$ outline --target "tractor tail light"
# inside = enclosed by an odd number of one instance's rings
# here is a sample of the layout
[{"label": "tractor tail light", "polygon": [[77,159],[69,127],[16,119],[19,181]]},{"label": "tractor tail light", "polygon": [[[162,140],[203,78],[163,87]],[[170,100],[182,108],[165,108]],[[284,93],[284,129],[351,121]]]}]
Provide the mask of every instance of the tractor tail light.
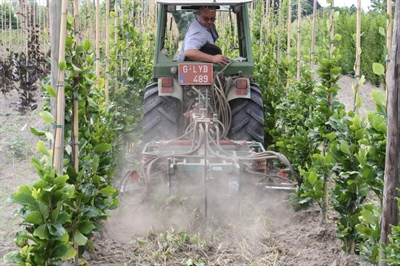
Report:
[{"label": "tractor tail light", "polygon": [[162,78],[161,83],[161,92],[164,93],[172,93],[173,91],[173,78],[168,77],[166,78]]},{"label": "tractor tail light", "polygon": [[235,81],[236,90],[236,94],[239,95],[247,95],[248,93],[248,81],[249,80],[240,78]]}]

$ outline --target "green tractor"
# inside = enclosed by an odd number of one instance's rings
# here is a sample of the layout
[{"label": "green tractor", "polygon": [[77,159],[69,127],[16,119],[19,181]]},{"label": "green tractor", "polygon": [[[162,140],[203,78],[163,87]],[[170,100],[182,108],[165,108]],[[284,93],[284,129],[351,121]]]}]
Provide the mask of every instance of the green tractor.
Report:
[{"label": "green tractor", "polygon": [[[233,140],[242,140],[264,142],[264,118],[263,105],[260,87],[256,84],[251,82],[254,68],[248,6],[249,1],[241,1],[205,1],[201,2],[189,1],[159,1],[157,37],[154,62],[154,82],[149,84],[146,89],[144,108],[144,142],[149,142],[153,140],[169,140],[177,138],[183,134],[190,123],[190,117],[184,115],[193,110],[199,96],[202,101],[206,100],[207,115],[216,115],[224,126],[221,137]],[[232,35],[236,36],[237,42],[233,48],[237,50],[238,56],[223,68],[209,63],[188,61],[180,62],[176,61],[176,51],[170,41],[177,42],[170,39],[174,18],[193,18],[200,6],[216,6],[219,17],[229,18],[229,28],[237,30]]]},{"label": "green tractor", "polygon": [[[150,192],[155,185],[163,187],[167,196],[183,190],[192,195],[204,190],[206,216],[209,189],[216,189],[218,195],[240,195],[245,191],[272,189],[291,190],[300,179],[284,155],[264,149],[264,117],[262,95],[260,87],[251,81],[254,69],[248,5],[253,1],[245,0],[210,0],[201,2],[176,0],[158,0],[158,22],[154,62],[154,81],[147,85],[144,100],[144,109],[142,170],[128,172],[122,182],[121,191],[124,199],[134,204],[140,203],[150,194],[160,194],[163,189],[159,189],[154,193]],[[235,40],[233,49],[238,58],[232,58],[226,66],[196,61],[178,61],[179,39],[186,32],[177,32],[176,28],[185,31],[185,26],[193,19],[201,6],[215,6],[218,17],[227,21]],[[212,47],[206,51],[212,54],[218,52],[219,47]],[[174,26],[174,22],[179,19],[179,27]],[[188,184],[193,185],[191,190],[186,188]]]}]

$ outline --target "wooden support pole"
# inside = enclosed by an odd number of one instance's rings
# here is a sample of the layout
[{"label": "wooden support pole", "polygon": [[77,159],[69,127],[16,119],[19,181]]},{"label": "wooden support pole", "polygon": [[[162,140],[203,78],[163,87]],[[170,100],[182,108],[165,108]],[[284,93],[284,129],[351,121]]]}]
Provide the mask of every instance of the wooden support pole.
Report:
[{"label": "wooden support pole", "polygon": [[[59,70],[57,89],[57,105],[56,112],[55,135],[55,139],[53,155],[53,164],[57,173],[59,174],[63,174],[63,164],[64,142],[65,102],[64,79],[65,74],[64,70]],[[59,32],[59,62],[65,61],[65,50],[66,34],[67,16],[67,12],[68,0],[62,0],[61,5],[61,22]]]},{"label": "wooden support pole", "polygon": [[[278,18],[278,31],[277,40],[276,57],[276,61],[278,65],[280,64],[280,60],[281,60],[280,56],[281,46],[281,41],[282,23],[282,13],[283,15],[282,8],[282,0],[277,0],[279,1],[278,7],[279,5]],[[278,72],[278,67],[277,70]]]},{"label": "wooden support pole", "polygon": [[[118,46],[117,45],[118,39],[118,20],[119,14],[118,1],[115,1],[114,12],[115,12],[114,23],[114,47]],[[120,79],[116,78],[114,80],[114,93],[116,93],[119,85],[119,80]],[[113,72],[114,77],[117,77],[118,75],[118,70],[116,66],[114,66],[114,74]],[[118,55],[117,52],[119,51],[115,50],[115,55],[114,55],[117,59]]]},{"label": "wooden support pole", "polygon": [[392,2],[391,0],[387,0],[387,20],[386,41],[386,59],[385,57],[386,65],[386,75],[385,79],[386,87],[386,108],[387,110],[388,102],[388,97],[390,86],[390,71],[391,64],[390,60],[391,56],[392,36]]},{"label": "wooden support pole", "polygon": [[315,63],[315,48],[316,34],[316,30],[317,14],[316,16],[317,8],[317,0],[314,0],[313,7],[313,18],[312,29],[311,52],[310,50],[311,57],[310,64],[312,68],[314,67]]},{"label": "wooden support pole", "polygon": [[335,32],[335,26],[334,13],[335,15],[334,6],[334,0],[331,1],[330,12],[330,39],[329,54],[331,59],[333,55],[334,45],[334,41],[333,43]]},{"label": "wooden support pole", "polygon": [[[73,128],[72,135],[73,133],[72,139],[73,137],[72,144],[72,160],[73,166],[76,172],[79,172],[79,139],[78,135],[79,129],[78,115],[79,111],[79,102],[77,96],[78,92],[78,88],[75,88],[75,92],[72,97],[73,97],[73,121],[72,130]],[[75,37],[75,41],[78,42],[80,33],[79,19],[80,15],[79,4],[79,0],[74,0],[74,25]]]},{"label": "wooden support pole", "polygon": [[[50,23],[50,31],[51,53],[51,84],[53,88],[57,91],[58,76],[59,76],[58,71],[59,53],[60,41],[60,35],[58,34],[60,30],[61,16],[61,1],[51,1]],[[56,117],[56,110],[57,106],[56,103],[56,99],[52,97],[50,100],[50,110],[53,117]],[[55,128],[52,129],[53,136],[55,136]]]},{"label": "wooden support pole", "polygon": [[297,81],[300,81],[301,77],[301,18],[302,20],[301,15],[302,11],[301,0],[298,0],[298,4],[297,21],[297,73],[296,77]]},{"label": "wooden support pole", "polygon": [[355,73],[355,77],[354,92],[353,111],[357,114],[359,110],[359,106],[357,106],[357,99],[359,96],[359,83],[361,76],[361,0],[357,0],[357,14],[356,35],[356,52]]},{"label": "wooden support pole", "polygon": [[[380,244],[388,245],[388,236],[391,232],[391,225],[397,226],[399,221],[398,212],[397,190],[399,187],[399,182],[400,154],[399,156],[400,148],[400,117],[399,113],[400,93],[400,50],[399,46],[400,40],[400,0],[396,0],[396,5],[394,25],[392,45],[391,63],[391,67],[389,71],[390,75],[390,86],[388,100],[387,137],[385,167],[383,197],[381,220],[381,225]],[[379,266],[388,266],[387,262],[382,259],[384,259],[384,255],[381,251],[380,256]]]},{"label": "wooden support pole", "polygon": [[107,106],[109,103],[109,74],[110,54],[110,34],[109,30],[110,20],[110,0],[106,0],[106,26],[105,24],[106,31],[105,29],[106,35],[106,48],[105,46],[106,51],[106,55],[105,78],[105,102]]},{"label": "wooden support pole", "polygon": [[[287,60],[290,61],[291,59],[291,47],[292,29],[292,0],[288,0],[288,6],[287,25],[287,53],[286,51],[287,56]],[[289,76],[286,81],[286,87],[289,88],[290,86],[290,81]]]},{"label": "wooden support pole", "polygon": [[292,0],[288,0],[288,7],[287,24],[287,58],[290,59],[291,55],[291,47],[292,29]]},{"label": "wooden support pole", "polygon": [[260,20],[259,37],[259,58],[260,62],[262,60],[263,52],[261,49],[263,47],[263,43],[264,39],[263,36],[263,32],[264,16],[263,17],[264,7],[265,1],[262,1],[261,6],[261,16]]},{"label": "wooden support pole", "polygon": [[96,63],[95,67],[96,77],[97,79],[100,78],[100,1],[98,0],[96,0],[96,30],[95,34],[96,38]]}]

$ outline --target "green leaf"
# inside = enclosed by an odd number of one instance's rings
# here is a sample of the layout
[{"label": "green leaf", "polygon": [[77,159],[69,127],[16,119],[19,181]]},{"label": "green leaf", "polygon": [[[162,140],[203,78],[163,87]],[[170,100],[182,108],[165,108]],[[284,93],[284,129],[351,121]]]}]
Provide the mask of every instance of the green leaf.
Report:
[{"label": "green leaf", "polygon": [[88,234],[92,232],[96,227],[94,224],[87,220],[82,222],[78,225],[78,229],[81,233],[85,234]]},{"label": "green leaf", "polygon": [[358,92],[356,94],[356,101],[355,106],[357,107],[361,107],[362,101],[362,100]]},{"label": "green leaf", "polygon": [[339,75],[341,71],[341,68],[340,67],[336,67],[334,68],[333,68],[330,70],[331,74],[335,75]]},{"label": "green leaf", "polygon": [[73,71],[78,73],[82,72],[82,69],[73,64],[72,63],[72,67]]},{"label": "green leaf", "polygon": [[65,234],[68,234],[66,230],[63,226],[64,225],[58,224],[52,224],[48,226],[51,228],[50,231],[52,235],[56,236],[61,239]]},{"label": "green leaf", "polygon": [[379,27],[379,32],[382,36],[386,36],[386,33],[384,28],[383,27]]},{"label": "green leaf", "polygon": [[35,224],[35,225],[39,225],[43,223],[44,222],[43,217],[41,213],[37,211],[30,211],[24,221],[28,223]]},{"label": "green leaf", "polygon": [[88,55],[86,55],[86,60],[88,64],[91,64],[93,60],[92,56]]},{"label": "green leaf", "polygon": [[72,259],[76,254],[76,250],[71,247],[66,245],[67,244],[59,244],[55,246],[50,255],[50,258],[61,258],[66,260],[68,259]]},{"label": "green leaf", "polygon": [[48,240],[50,235],[47,227],[47,224],[43,224],[41,225],[37,228],[35,230],[33,234],[35,236],[40,237],[38,238],[43,239]]},{"label": "green leaf", "polygon": [[348,155],[351,155],[350,148],[350,147],[347,141],[344,140],[340,140],[340,150],[344,153]]},{"label": "green leaf", "polygon": [[73,238],[76,243],[80,246],[82,246],[86,244],[88,239],[79,231],[75,231],[77,232],[75,233]]},{"label": "green leaf", "polygon": [[9,263],[17,263],[22,261],[22,258],[21,253],[16,251],[17,252],[10,252],[4,255],[3,258],[4,262]]},{"label": "green leaf", "polygon": [[37,146],[37,150],[40,152],[44,155],[50,156],[50,154],[45,145],[44,142],[40,140],[39,142],[38,140]]},{"label": "green leaf", "polygon": [[86,39],[83,43],[82,46],[85,51],[89,51],[89,50],[91,46],[91,42],[90,41]]},{"label": "green leaf", "polygon": [[70,36],[66,36],[65,41],[65,46],[69,48],[70,48],[72,47],[74,43],[74,39]]},{"label": "green leaf", "polygon": [[56,98],[57,94],[53,87],[49,85],[45,87],[46,91],[48,92],[49,96],[54,98],[55,96]]},{"label": "green leaf", "polygon": [[112,196],[115,192],[116,194],[116,190],[115,188],[111,186],[108,186],[103,188],[100,190],[100,194],[101,193],[108,197],[108,196]]},{"label": "green leaf", "polygon": [[337,41],[338,41],[342,40],[342,36],[339,34],[335,34],[334,39],[332,40]]},{"label": "green leaf", "polygon": [[36,136],[44,136],[45,134],[45,132],[44,131],[40,131],[32,127],[30,127],[30,129],[31,133],[35,135]]},{"label": "green leaf", "polygon": [[71,24],[74,22],[74,18],[71,13],[68,13],[67,16],[67,21],[70,25]]},{"label": "green leaf", "polygon": [[386,100],[384,92],[376,90],[373,90],[372,93],[372,98],[376,104],[382,106],[386,106]]},{"label": "green leaf", "polygon": [[55,120],[53,116],[50,112],[46,111],[41,111],[39,114],[44,122],[47,123],[53,123]]},{"label": "green leaf", "polygon": [[371,211],[364,209],[361,211],[361,215],[360,217],[364,222],[368,224],[372,224],[376,223],[376,220],[378,220]]},{"label": "green leaf", "polygon": [[60,61],[58,65],[60,70],[61,71],[65,71],[67,67],[67,65],[65,61],[61,61],[61,63]]},{"label": "green leaf", "polygon": [[19,192],[12,195],[8,200],[9,201],[13,203],[14,203],[26,206],[27,205],[35,207],[37,207],[37,202],[34,197],[30,194],[23,193]]},{"label": "green leaf", "polygon": [[314,185],[318,179],[318,178],[317,174],[313,171],[311,171],[307,179],[310,183],[312,185]]},{"label": "green leaf", "polygon": [[70,220],[70,218],[68,214],[64,213],[58,214],[60,213],[58,213],[55,223],[55,224],[59,224],[61,225],[65,223]]},{"label": "green leaf", "polygon": [[105,143],[103,143],[96,145],[93,150],[95,151],[94,152],[98,153],[107,152],[111,149],[111,144]]},{"label": "green leaf", "polygon": [[54,181],[54,185],[55,184],[59,186],[62,186],[66,184],[66,181],[70,178],[66,175],[61,175],[63,176],[57,176]]},{"label": "green leaf", "polygon": [[97,80],[98,84],[98,88],[103,88],[105,84],[105,82],[104,78],[98,78]]},{"label": "green leaf", "polygon": [[378,75],[383,76],[385,72],[385,69],[383,65],[379,63],[373,63],[373,72]]}]

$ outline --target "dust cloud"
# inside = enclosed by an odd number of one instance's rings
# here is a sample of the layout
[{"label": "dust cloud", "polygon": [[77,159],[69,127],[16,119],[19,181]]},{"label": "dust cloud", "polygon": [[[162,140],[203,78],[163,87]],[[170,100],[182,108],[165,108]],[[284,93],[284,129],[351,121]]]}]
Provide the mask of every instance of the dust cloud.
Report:
[{"label": "dust cloud", "polygon": [[246,176],[239,177],[217,174],[209,176],[206,182],[202,174],[183,175],[171,176],[171,189],[166,182],[159,182],[147,188],[145,200],[139,205],[129,205],[129,195],[125,195],[118,210],[111,213],[111,217],[104,226],[104,230],[107,237],[116,241],[126,243],[149,234],[163,232],[172,228],[176,231],[186,232],[190,235],[210,233],[217,235],[223,235],[224,241],[233,241],[245,237],[258,241],[272,230],[288,224],[293,212],[289,205],[289,192],[268,190],[254,185],[246,181],[239,191],[238,180],[250,177]]}]

